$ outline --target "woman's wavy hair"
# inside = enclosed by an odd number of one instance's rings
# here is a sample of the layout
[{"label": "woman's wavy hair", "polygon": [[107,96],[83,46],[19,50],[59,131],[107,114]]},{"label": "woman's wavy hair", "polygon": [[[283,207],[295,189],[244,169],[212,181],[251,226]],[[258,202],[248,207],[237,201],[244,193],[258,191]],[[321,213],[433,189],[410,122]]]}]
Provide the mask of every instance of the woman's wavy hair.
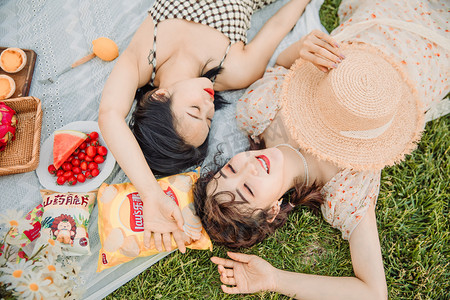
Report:
[{"label": "woman's wavy hair", "polygon": [[[149,166],[156,175],[165,176],[181,172],[192,166],[200,164],[206,156],[208,144],[208,136],[204,143],[197,148],[185,142],[183,138],[176,132],[174,124],[174,116],[171,109],[171,99],[163,95],[159,95],[155,93],[157,89],[151,86],[147,85],[137,91],[136,95],[137,103],[130,122],[130,127],[140,147]],[[215,109],[218,110],[227,103],[220,95],[216,93],[214,99]],[[220,73],[221,69],[215,68],[201,76],[211,78]]]},{"label": "woman's wavy hair", "polygon": [[282,202],[279,213],[274,217],[270,207],[265,209],[253,209],[248,206],[246,201],[237,199],[234,193],[229,191],[216,192],[217,184],[217,179],[216,172],[224,166],[218,164],[215,158],[213,168],[215,169],[203,173],[196,183],[194,189],[194,206],[197,214],[200,218],[203,226],[211,239],[215,242],[233,249],[250,247],[262,241],[286,223],[289,214],[293,211],[295,207],[302,205],[309,207],[316,213],[320,211],[320,206],[323,202],[323,198],[320,192],[321,187],[314,182],[309,186],[305,186],[302,180],[295,179],[294,188],[286,193]]}]

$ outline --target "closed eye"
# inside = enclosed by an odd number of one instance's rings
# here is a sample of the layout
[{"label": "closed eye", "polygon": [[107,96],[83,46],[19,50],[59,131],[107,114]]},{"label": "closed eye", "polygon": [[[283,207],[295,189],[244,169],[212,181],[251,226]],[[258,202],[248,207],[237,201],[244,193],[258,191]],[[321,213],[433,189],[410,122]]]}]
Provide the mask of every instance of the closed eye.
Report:
[{"label": "closed eye", "polygon": [[253,197],[254,195],[252,191],[248,186],[247,184],[244,184],[244,186],[249,192]]},{"label": "closed eye", "polygon": [[228,167],[232,173],[236,173],[236,172],[230,163],[229,165],[228,163]]},{"label": "closed eye", "polygon": [[199,118],[199,117],[188,112],[187,113],[188,115],[195,119],[201,120],[201,118]]},{"label": "closed eye", "polygon": [[[187,114],[188,115],[193,118],[198,120],[202,121],[202,118],[201,118],[195,114],[189,113],[191,112],[186,112]],[[207,118],[207,120],[210,122],[208,123],[207,121],[207,124],[208,130],[209,130],[211,126],[212,120],[211,118]],[[197,106],[191,106],[191,108],[193,108],[199,111],[200,113],[200,108]]]}]

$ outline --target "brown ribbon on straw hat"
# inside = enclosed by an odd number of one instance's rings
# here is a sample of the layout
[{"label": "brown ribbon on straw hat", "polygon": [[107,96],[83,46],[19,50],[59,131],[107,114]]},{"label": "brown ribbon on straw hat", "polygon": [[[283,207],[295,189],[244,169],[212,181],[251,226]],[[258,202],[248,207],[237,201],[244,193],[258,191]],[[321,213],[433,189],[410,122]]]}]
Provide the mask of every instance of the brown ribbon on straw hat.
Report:
[{"label": "brown ribbon on straw hat", "polygon": [[376,170],[398,162],[415,149],[424,127],[423,109],[416,90],[399,65],[392,59],[376,48],[366,44],[342,44],[341,49],[346,58],[337,68],[325,73],[317,69],[312,63],[299,59],[294,64],[286,77],[281,94],[281,101],[284,108],[282,112],[286,125],[292,136],[302,148],[321,159],[333,162],[338,166],[358,170]]}]

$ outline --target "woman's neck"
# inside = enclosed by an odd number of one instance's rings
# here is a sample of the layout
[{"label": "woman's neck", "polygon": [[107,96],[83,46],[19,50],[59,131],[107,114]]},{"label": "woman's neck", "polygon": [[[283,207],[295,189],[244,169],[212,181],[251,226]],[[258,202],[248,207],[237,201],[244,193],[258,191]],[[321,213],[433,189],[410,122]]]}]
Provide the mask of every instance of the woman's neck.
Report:
[{"label": "woman's neck", "polygon": [[[157,41],[158,45],[157,52],[157,69],[155,83],[159,88],[166,88],[176,82],[182,80],[200,77],[205,68],[215,66],[221,59],[228,44],[228,40],[223,34],[208,26],[179,19],[170,19],[159,23]],[[213,39],[214,43],[210,43]]]},{"label": "woman's neck", "polygon": [[296,180],[300,180],[300,182],[308,182],[309,173],[308,168],[305,164],[301,156],[301,152],[300,155],[296,152],[295,148],[291,148],[286,144],[281,144],[276,146],[282,153],[284,158],[284,172],[283,170],[285,180],[284,181],[285,185],[284,190],[289,190],[294,187]]},{"label": "woman's neck", "polygon": [[[285,127],[280,113],[277,113],[274,119],[261,136],[264,141],[267,148],[274,147],[280,144],[288,144],[299,150],[301,154],[305,157],[308,166],[309,178],[309,183],[325,184],[335,176],[340,170],[338,167],[331,163],[321,160],[301,149],[296,141],[290,136],[289,131]],[[286,166],[288,168],[296,168],[298,171],[292,170],[290,171],[286,170],[288,174],[295,176],[301,176],[300,180],[305,180],[305,175],[303,163],[299,155],[290,149],[282,149],[287,147],[283,147],[279,149],[287,154],[286,159],[287,157]],[[293,185],[294,176],[293,178],[289,177],[288,183]]]},{"label": "woman's neck", "polygon": [[193,58],[189,59],[182,53],[178,53],[174,55],[160,66],[157,73],[158,73],[155,81],[159,88],[167,88],[179,81],[184,80],[200,77],[201,67],[200,69],[201,62],[197,61]]}]

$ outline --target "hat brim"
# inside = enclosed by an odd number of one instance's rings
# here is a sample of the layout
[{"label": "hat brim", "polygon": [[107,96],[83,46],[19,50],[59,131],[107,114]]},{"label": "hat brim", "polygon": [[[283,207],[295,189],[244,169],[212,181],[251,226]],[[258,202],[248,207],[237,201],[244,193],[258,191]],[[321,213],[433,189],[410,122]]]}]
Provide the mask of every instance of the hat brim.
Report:
[{"label": "hat brim", "polygon": [[354,44],[340,47],[348,58],[352,49],[362,49],[382,56],[399,72],[402,79],[401,84],[402,93],[399,108],[393,118],[391,124],[385,132],[373,139],[361,139],[343,136],[326,126],[321,120],[321,116],[316,108],[314,100],[318,85],[327,74],[319,70],[312,63],[299,59],[294,63],[283,84],[281,96],[282,114],[289,132],[301,148],[321,159],[332,162],[341,168],[352,168],[356,170],[373,170],[380,169],[388,165],[392,165],[402,160],[406,154],[410,153],[416,148],[416,144],[420,137],[424,126],[422,106],[415,88],[408,80],[406,76],[394,61],[386,56],[379,50],[367,45],[358,45]]}]

